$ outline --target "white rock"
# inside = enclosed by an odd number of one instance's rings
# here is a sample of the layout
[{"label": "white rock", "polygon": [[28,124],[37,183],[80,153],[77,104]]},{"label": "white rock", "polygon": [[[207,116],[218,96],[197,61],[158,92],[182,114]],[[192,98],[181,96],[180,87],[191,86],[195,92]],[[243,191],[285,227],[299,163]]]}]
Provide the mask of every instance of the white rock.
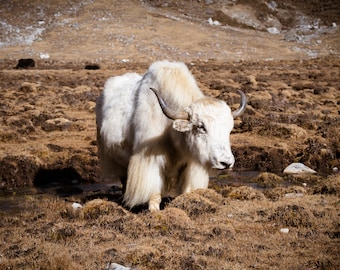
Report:
[{"label": "white rock", "polygon": [[279,30],[275,27],[271,27],[267,28],[267,31],[271,34],[280,34],[280,30]]},{"label": "white rock", "polygon": [[75,211],[82,208],[82,205],[78,203],[74,202],[72,205],[73,210]]},{"label": "white rock", "polygon": [[292,163],[284,169],[283,173],[288,174],[314,174],[317,172],[313,170],[305,165],[301,163]]},{"label": "white rock", "polygon": [[218,25],[216,26],[221,25],[219,21],[215,20],[214,21],[211,17],[210,19],[209,17],[208,22],[211,26],[212,25]]},{"label": "white rock", "polygon": [[51,56],[47,53],[40,53],[40,59],[49,59],[50,57]]},{"label": "white rock", "polygon": [[268,8],[272,9],[270,10],[275,10],[277,7],[277,3],[274,1],[270,1],[272,2],[267,3]]},{"label": "white rock", "polygon": [[106,270],[129,270],[132,268],[126,267],[125,266],[115,263],[109,263],[106,268]]},{"label": "white rock", "polygon": [[280,232],[283,233],[287,234],[289,231],[289,229],[287,228],[282,228],[281,227]]},{"label": "white rock", "polygon": [[69,120],[65,118],[59,117],[60,118],[50,119],[46,120],[42,127],[44,131],[65,130],[69,129],[72,125],[72,121]]},{"label": "white rock", "polygon": [[295,198],[302,197],[305,195],[302,193],[286,193],[285,196],[287,198]]}]

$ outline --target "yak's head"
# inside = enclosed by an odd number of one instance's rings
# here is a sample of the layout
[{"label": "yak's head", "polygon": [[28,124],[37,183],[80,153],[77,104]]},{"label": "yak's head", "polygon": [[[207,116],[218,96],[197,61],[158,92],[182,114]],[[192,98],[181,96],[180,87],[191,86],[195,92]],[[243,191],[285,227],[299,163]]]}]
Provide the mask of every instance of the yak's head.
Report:
[{"label": "yak's head", "polygon": [[242,91],[238,91],[241,96],[241,103],[239,107],[236,111],[231,111],[230,107],[223,101],[215,98],[205,97],[191,104],[179,112],[174,112],[168,107],[155,89],[150,88],[156,95],[163,112],[167,117],[173,120],[173,128],[178,131],[185,133],[186,142],[191,152],[196,156],[200,163],[210,166],[217,169],[224,169],[228,167],[232,168],[234,164],[235,160],[230,147],[230,133],[234,125],[234,119],[242,114],[246,107],[247,100],[245,95]]}]

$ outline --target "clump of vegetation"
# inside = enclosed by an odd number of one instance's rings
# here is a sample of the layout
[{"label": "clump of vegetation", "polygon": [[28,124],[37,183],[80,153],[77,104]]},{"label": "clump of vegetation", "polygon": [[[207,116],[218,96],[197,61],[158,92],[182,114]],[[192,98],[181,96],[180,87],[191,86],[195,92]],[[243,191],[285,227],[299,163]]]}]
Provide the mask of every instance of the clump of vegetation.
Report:
[{"label": "clump of vegetation", "polygon": [[228,193],[228,197],[232,199],[243,200],[264,200],[265,198],[264,194],[261,192],[253,188],[246,186],[240,186],[242,187],[234,188]]},{"label": "clump of vegetation", "polygon": [[281,206],[274,210],[274,212],[269,218],[270,221],[274,222],[279,225],[287,227],[305,227],[309,228],[313,226],[314,226],[314,219],[312,213],[308,210],[301,206],[295,205],[288,205],[284,206]]},{"label": "clump of vegetation", "polygon": [[266,188],[271,188],[276,187],[282,184],[283,182],[283,181],[282,177],[272,173],[271,173],[266,172],[262,173],[253,179],[252,182],[256,183],[260,186]]},{"label": "clump of vegetation", "polygon": [[329,194],[333,195],[340,194],[340,175],[338,174],[323,179],[315,186],[313,191],[315,195],[316,194]]}]

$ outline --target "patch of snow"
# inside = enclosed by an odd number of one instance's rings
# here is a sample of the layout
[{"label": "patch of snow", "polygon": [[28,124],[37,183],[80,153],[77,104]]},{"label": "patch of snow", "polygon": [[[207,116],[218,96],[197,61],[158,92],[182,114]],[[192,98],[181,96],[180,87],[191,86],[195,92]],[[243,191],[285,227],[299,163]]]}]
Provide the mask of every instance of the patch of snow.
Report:
[{"label": "patch of snow", "polygon": [[12,46],[21,45],[25,45],[30,46],[36,40],[40,38],[40,37],[46,29],[42,27],[28,26],[24,28],[20,29],[19,27],[16,27],[3,21],[0,21],[0,31],[4,37],[3,36],[3,41],[0,42],[0,47]]}]

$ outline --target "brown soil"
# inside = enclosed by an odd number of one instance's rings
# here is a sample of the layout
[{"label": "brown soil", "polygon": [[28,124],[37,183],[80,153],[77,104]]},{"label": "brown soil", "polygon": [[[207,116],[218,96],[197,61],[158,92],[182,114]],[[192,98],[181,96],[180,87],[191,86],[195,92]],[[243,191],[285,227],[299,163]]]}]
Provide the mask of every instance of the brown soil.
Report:
[{"label": "brown soil", "polygon": [[[339,6],[338,1],[312,1],[308,6],[302,1],[275,1],[276,7],[266,5],[263,1],[71,1],[20,1],[2,2],[0,10],[0,181],[1,185],[0,208],[0,269],[104,269],[110,261],[138,269],[336,269],[340,266],[339,250],[340,178],[337,170],[340,166],[340,66]],[[97,182],[99,173],[96,144],[95,101],[109,77],[131,71],[144,73],[151,62],[163,58],[185,61],[205,93],[224,100],[234,108],[238,105],[237,89],[244,90],[249,100],[246,112],[236,123],[231,139],[236,162],[234,172],[220,172],[212,178],[210,189],[163,200],[163,211],[149,214],[143,206],[136,209],[125,209],[121,203],[121,191],[119,187],[88,191],[78,183]],[[302,162],[316,171],[318,175],[282,176],[283,169],[292,162]],[[35,59],[35,66],[28,69],[14,69],[20,57]],[[230,9],[249,16],[247,21],[231,18]],[[238,172],[255,171],[263,173],[249,174],[245,184],[238,177]],[[84,208],[74,211],[71,206],[74,201],[81,202]],[[271,35],[266,29],[275,26],[281,33]],[[219,21],[221,25],[208,25],[208,18]],[[96,70],[84,70],[87,65],[101,68]],[[288,234],[279,231],[283,228],[289,228]],[[302,17],[306,25],[301,26]]]}]

